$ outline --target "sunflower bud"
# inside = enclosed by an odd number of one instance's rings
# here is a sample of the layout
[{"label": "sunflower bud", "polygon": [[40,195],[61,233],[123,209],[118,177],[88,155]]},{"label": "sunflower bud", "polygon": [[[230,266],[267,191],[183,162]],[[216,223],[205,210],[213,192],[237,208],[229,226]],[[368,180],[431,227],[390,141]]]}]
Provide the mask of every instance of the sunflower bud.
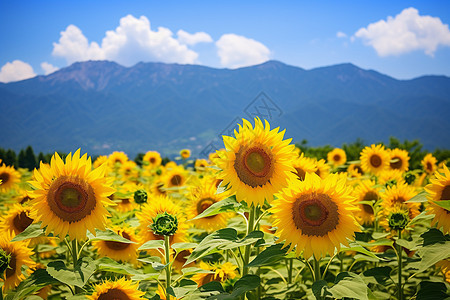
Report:
[{"label": "sunflower bud", "polygon": [[162,171],[159,167],[156,171],[156,175],[158,175],[158,176],[162,174]]},{"label": "sunflower bud", "polygon": [[393,230],[403,230],[407,225],[409,221],[409,217],[406,212],[400,211],[398,212],[394,212],[389,215],[388,221],[389,227]]},{"label": "sunflower bud", "polygon": [[9,266],[11,255],[7,253],[1,248],[0,249],[0,278],[4,279],[3,278],[4,274],[6,270]]},{"label": "sunflower bud", "polygon": [[135,191],[134,195],[134,199],[137,204],[142,204],[147,202],[147,192],[144,190],[140,189],[140,190]]},{"label": "sunflower bud", "polygon": [[153,217],[153,222],[154,223],[149,226],[156,235],[162,235],[167,236],[174,235],[178,228],[178,221],[176,216],[171,215],[166,212],[159,214],[154,218]]},{"label": "sunflower bud", "polygon": [[413,183],[415,181],[416,177],[415,175],[409,172],[407,172],[404,176],[405,182],[409,185]]}]

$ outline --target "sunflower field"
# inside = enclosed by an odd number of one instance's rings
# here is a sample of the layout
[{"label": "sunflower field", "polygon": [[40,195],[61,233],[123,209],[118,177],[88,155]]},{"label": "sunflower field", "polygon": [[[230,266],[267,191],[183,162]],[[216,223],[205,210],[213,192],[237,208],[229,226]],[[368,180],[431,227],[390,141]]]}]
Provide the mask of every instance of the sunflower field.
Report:
[{"label": "sunflower field", "polygon": [[120,151],[93,159],[79,149],[63,158],[56,152],[48,163],[42,162],[33,170],[15,168],[0,161],[0,186],[1,216],[0,251],[1,299],[331,299],[444,299],[450,297],[450,172],[445,161],[438,161],[430,152],[421,158],[417,168],[410,168],[410,152],[378,144],[364,147],[357,160],[348,161],[345,149],[329,149],[326,159],[316,159],[297,148],[279,128],[272,129],[267,121],[256,118],[250,121],[244,119],[232,136],[223,136],[224,148],[210,154],[209,159],[192,159],[189,149],[183,149],[175,161],[165,162],[157,151],[148,151],[142,158],[142,167],[130,159]]}]

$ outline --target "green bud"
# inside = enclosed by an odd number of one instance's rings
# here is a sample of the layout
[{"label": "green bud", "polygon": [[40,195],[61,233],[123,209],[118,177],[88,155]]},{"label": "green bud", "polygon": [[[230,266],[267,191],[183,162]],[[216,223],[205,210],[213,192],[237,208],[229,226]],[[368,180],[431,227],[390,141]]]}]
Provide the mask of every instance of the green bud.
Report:
[{"label": "green bud", "polygon": [[169,236],[175,234],[178,228],[178,221],[176,216],[171,215],[166,212],[159,214],[154,218],[153,217],[153,222],[154,223],[149,226],[156,235],[160,235]]},{"label": "green bud", "polygon": [[405,174],[404,178],[407,184],[411,184],[415,181],[416,177],[415,175],[409,172]]},{"label": "green bud", "polygon": [[394,230],[403,230],[407,225],[409,221],[409,217],[406,212],[394,212],[389,215],[388,222],[390,228]]},{"label": "green bud", "polygon": [[4,274],[6,270],[9,266],[11,258],[11,254],[6,253],[1,247],[0,249],[0,277],[3,279]]},{"label": "green bud", "polygon": [[162,174],[162,170],[158,168],[156,171],[156,173],[158,176]]},{"label": "green bud", "polygon": [[134,195],[134,199],[137,204],[142,204],[147,202],[147,192],[144,190],[140,189],[140,190],[135,191]]},{"label": "green bud", "polygon": [[397,184],[397,180],[395,179],[390,179],[392,180],[388,180],[385,184],[385,187],[391,187],[396,185]]}]

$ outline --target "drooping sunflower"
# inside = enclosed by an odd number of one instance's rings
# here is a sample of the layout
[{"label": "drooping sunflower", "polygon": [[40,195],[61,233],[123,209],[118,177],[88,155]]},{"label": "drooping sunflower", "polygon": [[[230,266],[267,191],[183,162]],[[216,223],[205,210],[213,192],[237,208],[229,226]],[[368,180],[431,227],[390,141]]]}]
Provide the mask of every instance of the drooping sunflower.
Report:
[{"label": "drooping sunflower", "polygon": [[362,150],[360,158],[361,162],[361,166],[364,172],[369,172],[377,175],[387,168],[390,162],[389,158],[389,154],[381,144],[377,145],[372,144],[369,148],[369,145]]},{"label": "drooping sunflower", "polygon": [[22,272],[22,267],[25,266],[30,269],[34,268],[35,262],[31,258],[33,251],[28,246],[28,241],[10,242],[13,237],[10,233],[5,231],[0,234],[0,248],[4,250],[6,254],[10,256],[10,261],[5,273],[4,279],[0,279],[2,281],[4,281],[3,292],[7,291],[16,287],[25,277]]},{"label": "drooping sunflower", "polygon": [[354,163],[356,164],[350,164],[347,170],[347,171],[349,174],[349,176],[359,178],[357,177],[362,177],[360,176],[364,175],[364,171],[362,169],[360,164]]},{"label": "drooping sunflower", "polygon": [[92,244],[94,248],[97,252],[100,257],[109,257],[117,261],[129,262],[136,265],[138,256],[138,249],[140,245],[139,240],[135,234],[133,229],[126,225],[119,226],[112,226],[111,229],[119,235],[128,240],[129,240],[135,243],[126,243],[114,241],[93,241]]},{"label": "drooping sunflower", "polygon": [[186,159],[190,157],[191,153],[192,152],[188,149],[183,149],[180,151],[180,155],[182,159]]},{"label": "drooping sunflower", "polygon": [[178,228],[175,234],[170,236],[170,244],[182,242],[186,242],[186,229],[187,231],[186,219],[183,214],[181,207],[177,204],[170,197],[164,196],[153,196],[148,202],[142,206],[142,210],[136,213],[138,219],[140,224],[138,228],[142,243],[151,240],[164,240],[164,235],[155,235],[149,225],[153,224],[153,219],[159,214],[166,212],[171,215],[177,217],[178,221]]},{"label": "drooping sunflower", "polygon": [[438,206],[435,202],[450,200],[450,172],[447,166],[443,165],[443,170],[442,168],[439,172],[435,172],[433,177],[430,181],[431,183],[426,186],[424,190],[428,193],[427,196],[429,201],[429,205],[427,209],[427,214],[434,214],[435,216],[432,220],[432,226],[436,225],[439,229],[442,227],[445,234],[450,233],[450,216],[449,218],[450,211],[449,211],[442,207]]},{"label": "drooping sunflower", "polygon": [[347,160],[346,154],[344,150],[340,148],[335,148],[327,154],[327,158],[328,162],[335,166],[339,166],[345,164],[345,163]]},{"label": "drooping sunflower", "polygon": [[123,164],[127,161],[129,160],[127,155],[124,152],[120,151],[114,151],[113,153],[108,156],[108,160],[111,165],[113,166],[117,163],[119,164]]},{"label": "drooping sunflower", "polygon": [[147,151],[144,156],[142,160],[143,160],[145,166],[147,166],[150,168],[155,168],[161,165],[162,159],[160,153],[156,151]]},{"label": "drooping sunflower", "polygon": [[437,159],[430,153],[428,153],[423,159],[421,162],[422,165],[424,170],[429,174],[433,174],[436,170],[437,168],[436,163],[437,165]]},{"label": "drooping sunflower", "polygon": [[296,179],[295,170],[292,166],[292,162],[295,158],[294,145],[290,145],[291,139],[283,140],[285,130],[279,133],[279,128],[271,130],[269,123],[265,119],[265,127],[259,118],[255,118],[255,127],[248,121],[243,118],[243,125],[239,125],[239,130],[234,132],[236,137],[223,136],[226,151],[217,153],[221,157],[215,161],[221,170],[218,174],[218,178],[223,180],[222,185],[227,186],[231,193],[235,193],[238,201],[244,201],[248,204],[258,204],[263,205],[265,200],[271,202],[275,193],[288,185],[289,181]]},{"label": "drooping sunflower", "polygon": [[196,282],[199,287],[213,281],[224,282],[229,279],[234,279],[237,275],[237,271],[236,273],[237,266],[229,262],[222,264],[208,264],[204,262],[200,262],[199,267],[200,268],[207,271],[211,271],[211,273],[196,273],[191,279]]},{"label": "drooping sunflower", "polygon": [[157,196],[161,195],[162,196],[167,195],[167,191],[165,185],[165,184],[162,179],[156,179],[152,184],[150,188],[152,194]]},{"label": "drooping sunflower", "polygon": [[94,170],[91,170],[91,159],[85,154],[80,158],[80,148],[73,155],[69,154],[64,162],[57,153],[52,157],[50,165],[41,164],[40,170],[34,170],[34,180],[29,182],[36,189],[32,193],[34,198],[31,202],[32,206],[32,218],[37,222],[42,221],[42,227],[46,227],[46,233],[53,232],[63,238],[68,234],[70,239],[85,240],[87,229],[95,235],[95,228],[103,230],[108,214],[106,206],[115,204],[108,198],[115,190],[110,186],[109,179],[104,176],[105,164]]},{"label": "drooping sunflower", "polygon": [[296,172],[295,173],[300,181],[304,180],[306,172],[307,173],[314,173],[317,171],[317,167],[313,159],[304,156],[304,153],[301,153],[293,162],[293,166]]},{"label": "drooping sunflower", "polygon": [[10,190],[11,189],[19,182],[21,177],[19,172],[15,170],[13,166],[7,166],[4,164],[0,166],[0,192],[5,192]]},{"label": "drooping sunflower", "polygon": [[351,188],[345,185],[346,179],[338,174],[330,174],[324,180],[315,174],[306,174],[304,181],[293,182],[289,187],[276,195],[278,199],[274,202],[271,210],[275,228],[277,227],[275,235],[279,237],[279,243],[284,241],[291,251],[295,246],[297,256],[303,251],[304,258],[309,259],[312,255],[317,258],[334,253],[335,248],[340,249],[341,244],[348,245],[348,239],[352,238],[355,232],[359,230],[359,226],[353,214],[357,209],[354,203],[356,198],[351,195]]},{"label": "drooping sunflower", "polygon": [[390,159],[390,168],[402,172],[406,172],[409,168],[409,160],[410,158],[407,151],[402,149],[401,149],[396,148],[389,151]]},{"label": "drooping sunflower", "polygon": [[328,176],[330,167],[323,158],[319,160],[315,160],[316,168],[318,169],[314,172],[321,178],[324,179]]},{"label": "drooping sunflower", "polygon": [[[192,188],[188,196],[190,202],[186,210],[188,219],[192,219],[204,211],[213,204],[218,202],[230,196],[230,192],[226,191],[218,194],[216,194],[217,189],[215,181],[211,178],[206,177],[195,187]],[[198,219],[191,221],[195,227],[203,229],[209,232],[225,227],[230,215],[226,213],[221,213],[216,215]]]},{"label": "drooping sunflower", "polygon": [[123,277],[115,281],[104,281],[103,283],[95,285],[94,289],[95,289],[94,293],[90,296],[86,296],[90,300],[107,300],[111,299],[118,300],[134,300],[145,299],[142,297],[146,294],[138,289],[138,283],[133,284],[131,280],[127,280],[127,279]]},{"label": "drooping sunflower", "polygon": [[[359,210],[355,214],[358,221],[362,224],[368,223],[369,224],[373,223],[375,218],[374,210],[374,206],[376,202],[380,199],[379,190],[380,189],[375,186],[375,182],[368,180],[361,180],[353,191],[354,196],[355,195],[357,203]],[[370,203],[360,203],[362,202],[372,202]]]}]

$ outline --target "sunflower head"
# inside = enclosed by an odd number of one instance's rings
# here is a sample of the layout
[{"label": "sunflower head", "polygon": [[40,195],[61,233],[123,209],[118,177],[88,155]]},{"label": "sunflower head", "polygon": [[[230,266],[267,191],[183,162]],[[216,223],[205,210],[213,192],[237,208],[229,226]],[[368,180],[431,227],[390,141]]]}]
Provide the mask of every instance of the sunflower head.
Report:
[{"label": "sunflower head", "polygon": [[0,166],[0,192],[4,192],[8,191],[14,187],[20,180],[21,176],[19,172],[15,170],[13,166],[7,166],[3,164],[3,165]]},{"label": "sunflower head", "polygon": [[423,159],[421,162],[422,166],[426,173],[431,174],[435,172],[437,168],[436,163],[437,165],[437,159],[430,153],[428,153]]},{"label": "sunflower head", "polygon": [[166,212],[165,212],[158,214],[154,219],[153,217],[153,222],[150,226],[150,227],[154,233],[154,234],[159,235],[167,236],[174,235],[176,232],[178,228],[178,221],[176,216],[174,215],[169,214]]},{"label": "sunflower head", "polygon": [[399,209],[393,209],[395,210],[391,211],[388,217],[388,225],[391,230],[395,230],[396,231],[405,229],[410,220],[409,221],[409,216],[408,211],[403,210]]},{"label": "sunflower head", "polygon": [[363,149],[361,153],[361,166],[364,172],[369,172],[378,175],[388,167],[390,162],[389,157],[389,153],[385,149],[383,145],[376,145],[372,144],[370,147],[368,146]]},{"label": "sunflower head", "polygon": [[327,158],[328,162],[335,166],[339,166],[345,164],[345,163],[347,160],[346,154],[344,150],[340,148],[335,148],[327,154]]},{"label": "sunflower head", "polygon": [[94,293],[90,296],[86,296],[90,300],[105,300],[109,299],[118,300],[134,300],[145,299],[141,297],[146,294],[138,289],[138,283],[133,284],[131,281],[124,278],[121,278],[115,281],[105,281],[101,284],[97,284],[94,288]]},{"label": "sunflower head", "polygon": [[142,160],[143,160],[144,166],[148,166],[150,168],[155,168],[161,165],[162,159],[160,153],[155,151],[150,151],[146,152]]},{"label": "sunflower head", "polygon": [[148,196],[146,191],[142,189],[138,189],[140,190],[135,191],[133,196],[136,203],[138,204],[142,204],[147,202]]},{"label": "sunflower head", "polygon": [[404,172],[408,170],[409,166],[409,160],[410,158],[407,151],[402,149],[395,148],[395,149],[389,151],[390,159],[390,164],[389,166],[391,169],[398,170],[403,173]]},{"label": "sunflower head", "polygon": [[181,155],[182,159],[186,159],[190,157],[191,153],[192,152],[188,149],[182,149],[180,152],[180,157]]},{"label": "sunflower head", "polygon": [[317,171],[317,167],[313,159],[304,156],[304,153],[301,153],[293,162],[293,166],[295,170],[295,174],[296,174],[299,180],[303,181],[306,173],[314,173]]},{"label": "sunflower head", "polygon": [[450,172],[446,165],[443,165],[443,168],[437,172],[435,172],[433,177],[430,181],[431,183],[426,186],[425,189],[429,203],[429,205],[427,208],[427,213],[435,215],[432,221],[432,225],[438,225],[438,228],[442,227],[445,234],[450,232],[450,219],[449,217],[450,211],[436,204],[437,202],[442,201],[450,200]]}]

